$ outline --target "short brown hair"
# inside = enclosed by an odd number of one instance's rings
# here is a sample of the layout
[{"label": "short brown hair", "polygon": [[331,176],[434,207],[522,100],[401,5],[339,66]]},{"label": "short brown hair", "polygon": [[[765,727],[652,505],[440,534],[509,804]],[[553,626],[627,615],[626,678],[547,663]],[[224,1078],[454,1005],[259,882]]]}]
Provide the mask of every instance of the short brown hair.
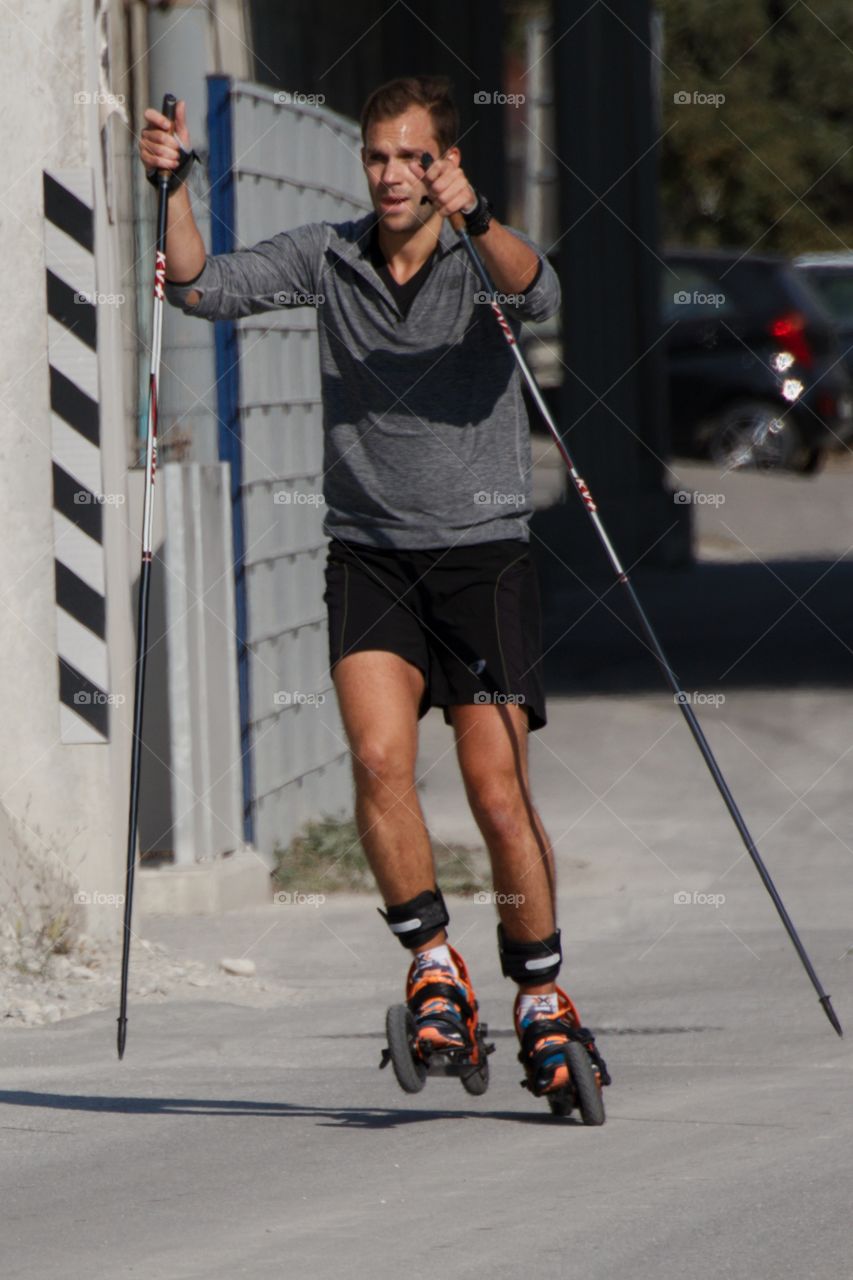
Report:
[{"label": "short brown hair", "polygon": [[362,140],[366,143],[368,129],[375,121],[396,118],[412,106],[423,106],[430,114],[436,140],[442,153],[454,145],[459,133],[459,121],[457,109],[452,99],[449,78],[442,76],[408,76],[396,78],[380,86],[372,92],[365,102],[361,115]]}]

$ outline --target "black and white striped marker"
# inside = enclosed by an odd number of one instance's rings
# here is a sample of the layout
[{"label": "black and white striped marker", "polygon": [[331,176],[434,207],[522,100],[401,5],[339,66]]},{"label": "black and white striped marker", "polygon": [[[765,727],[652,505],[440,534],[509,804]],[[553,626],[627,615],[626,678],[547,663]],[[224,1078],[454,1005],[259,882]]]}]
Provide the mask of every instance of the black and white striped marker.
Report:
[{"label": "black and white striped marker", "polygon": [[100,436],[93,191],[91,168],[43,172],[45,261],[48,326],[55,579],[61,741],[65,743],[105,743],[108,739],[109,680],[106,638],[106,603],[103,534],[103,487]]}]

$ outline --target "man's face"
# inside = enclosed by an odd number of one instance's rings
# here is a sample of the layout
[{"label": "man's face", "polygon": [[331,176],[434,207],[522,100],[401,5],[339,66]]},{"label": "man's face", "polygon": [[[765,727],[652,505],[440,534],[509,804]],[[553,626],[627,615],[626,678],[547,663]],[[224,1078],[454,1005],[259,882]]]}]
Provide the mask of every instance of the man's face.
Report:
[{"label": "man's face", "polygon": [[398,233],[412,232],[431,217],[433,213],[430,203],[421,203],[426,189],[410,167],[415,162],[417,171],[422,153],[427,151],[436,159],[440,153],[429,112],[421,106],[413,106],[397,117],[375,121],[370,127],[361,153],[373,205],[386,230]]}]

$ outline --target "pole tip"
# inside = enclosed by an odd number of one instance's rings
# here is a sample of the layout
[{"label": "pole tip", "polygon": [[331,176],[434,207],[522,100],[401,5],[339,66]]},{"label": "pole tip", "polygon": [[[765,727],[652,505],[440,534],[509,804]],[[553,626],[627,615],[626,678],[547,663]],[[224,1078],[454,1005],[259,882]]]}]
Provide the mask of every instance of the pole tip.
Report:
[{"label": "pole tip", "polygon": [[118,1057],[120,1061],[123,1059],[125,1049],[127,1032],[127,1018],[118,1017],[118,1030],[117,1043]]},{"label": "pole tip", "polygon": [[823,1007],[827,1017],[839,1037],[843,1038],[843,1029],[831,1003],[831,999],[830,995],[824,995],[820,997],[819,1002]]}]

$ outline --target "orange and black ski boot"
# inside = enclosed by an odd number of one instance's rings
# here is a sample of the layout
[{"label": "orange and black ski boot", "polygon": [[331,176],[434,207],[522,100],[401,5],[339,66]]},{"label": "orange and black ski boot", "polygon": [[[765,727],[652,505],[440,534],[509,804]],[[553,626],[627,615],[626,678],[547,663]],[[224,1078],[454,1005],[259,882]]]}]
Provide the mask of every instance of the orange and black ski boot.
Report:
[{"label": "orange and black ski boot", "polygon": [[447,946],[459,977],[447,968],[432,962],[428,954],[414,957],[408,973],[406,985],[406,1003],[414,1019],[417,1048],[425,1060],[435,1051],[459,1051],[470,1053],[474,1048],[478,1023],[476,999],[464,961],[458,952]]},{"label": "orange and black ski boot", "polygon": [[525,1069],[525,1079],[520,1083],[537,1097],[545,1096],[553,1114],[567,1117],[577,1108],[585,1125],[602,1125],[605,1119],[602,1090],[611,1080],[605,1063],[597,1049],[592,1032],[582,1026],[578,1011],[566,993],[557,987],[557,1013],[548,1009],[545,996],[541,1002],[545,1007],[538,1010],[535,1004],[527,1009],[523,1020],[520,1016],[521,993],[517,996],[514,1011],[514,1021],[520,1044],[519,1060]]},{"label": "orange and black ski boot", "polygon": [[464,960],[453,948],[448,947],[457,973],[444,966],[430,962],[428,955],[413,958],[406,981],[406,1003],[389,1007],[386,1023],[388,1046],[383,1052],[381,1067],[391,1062],[398,1082],[405,1091],[414,1093],[422,1089],[427,1075],[458,1076],[469,1095],[479,1095],[486,1091],[489,1079],[488,1056],[495,1047],[486,1043],[487,1027],[479,1021],[477,1002]]}]

